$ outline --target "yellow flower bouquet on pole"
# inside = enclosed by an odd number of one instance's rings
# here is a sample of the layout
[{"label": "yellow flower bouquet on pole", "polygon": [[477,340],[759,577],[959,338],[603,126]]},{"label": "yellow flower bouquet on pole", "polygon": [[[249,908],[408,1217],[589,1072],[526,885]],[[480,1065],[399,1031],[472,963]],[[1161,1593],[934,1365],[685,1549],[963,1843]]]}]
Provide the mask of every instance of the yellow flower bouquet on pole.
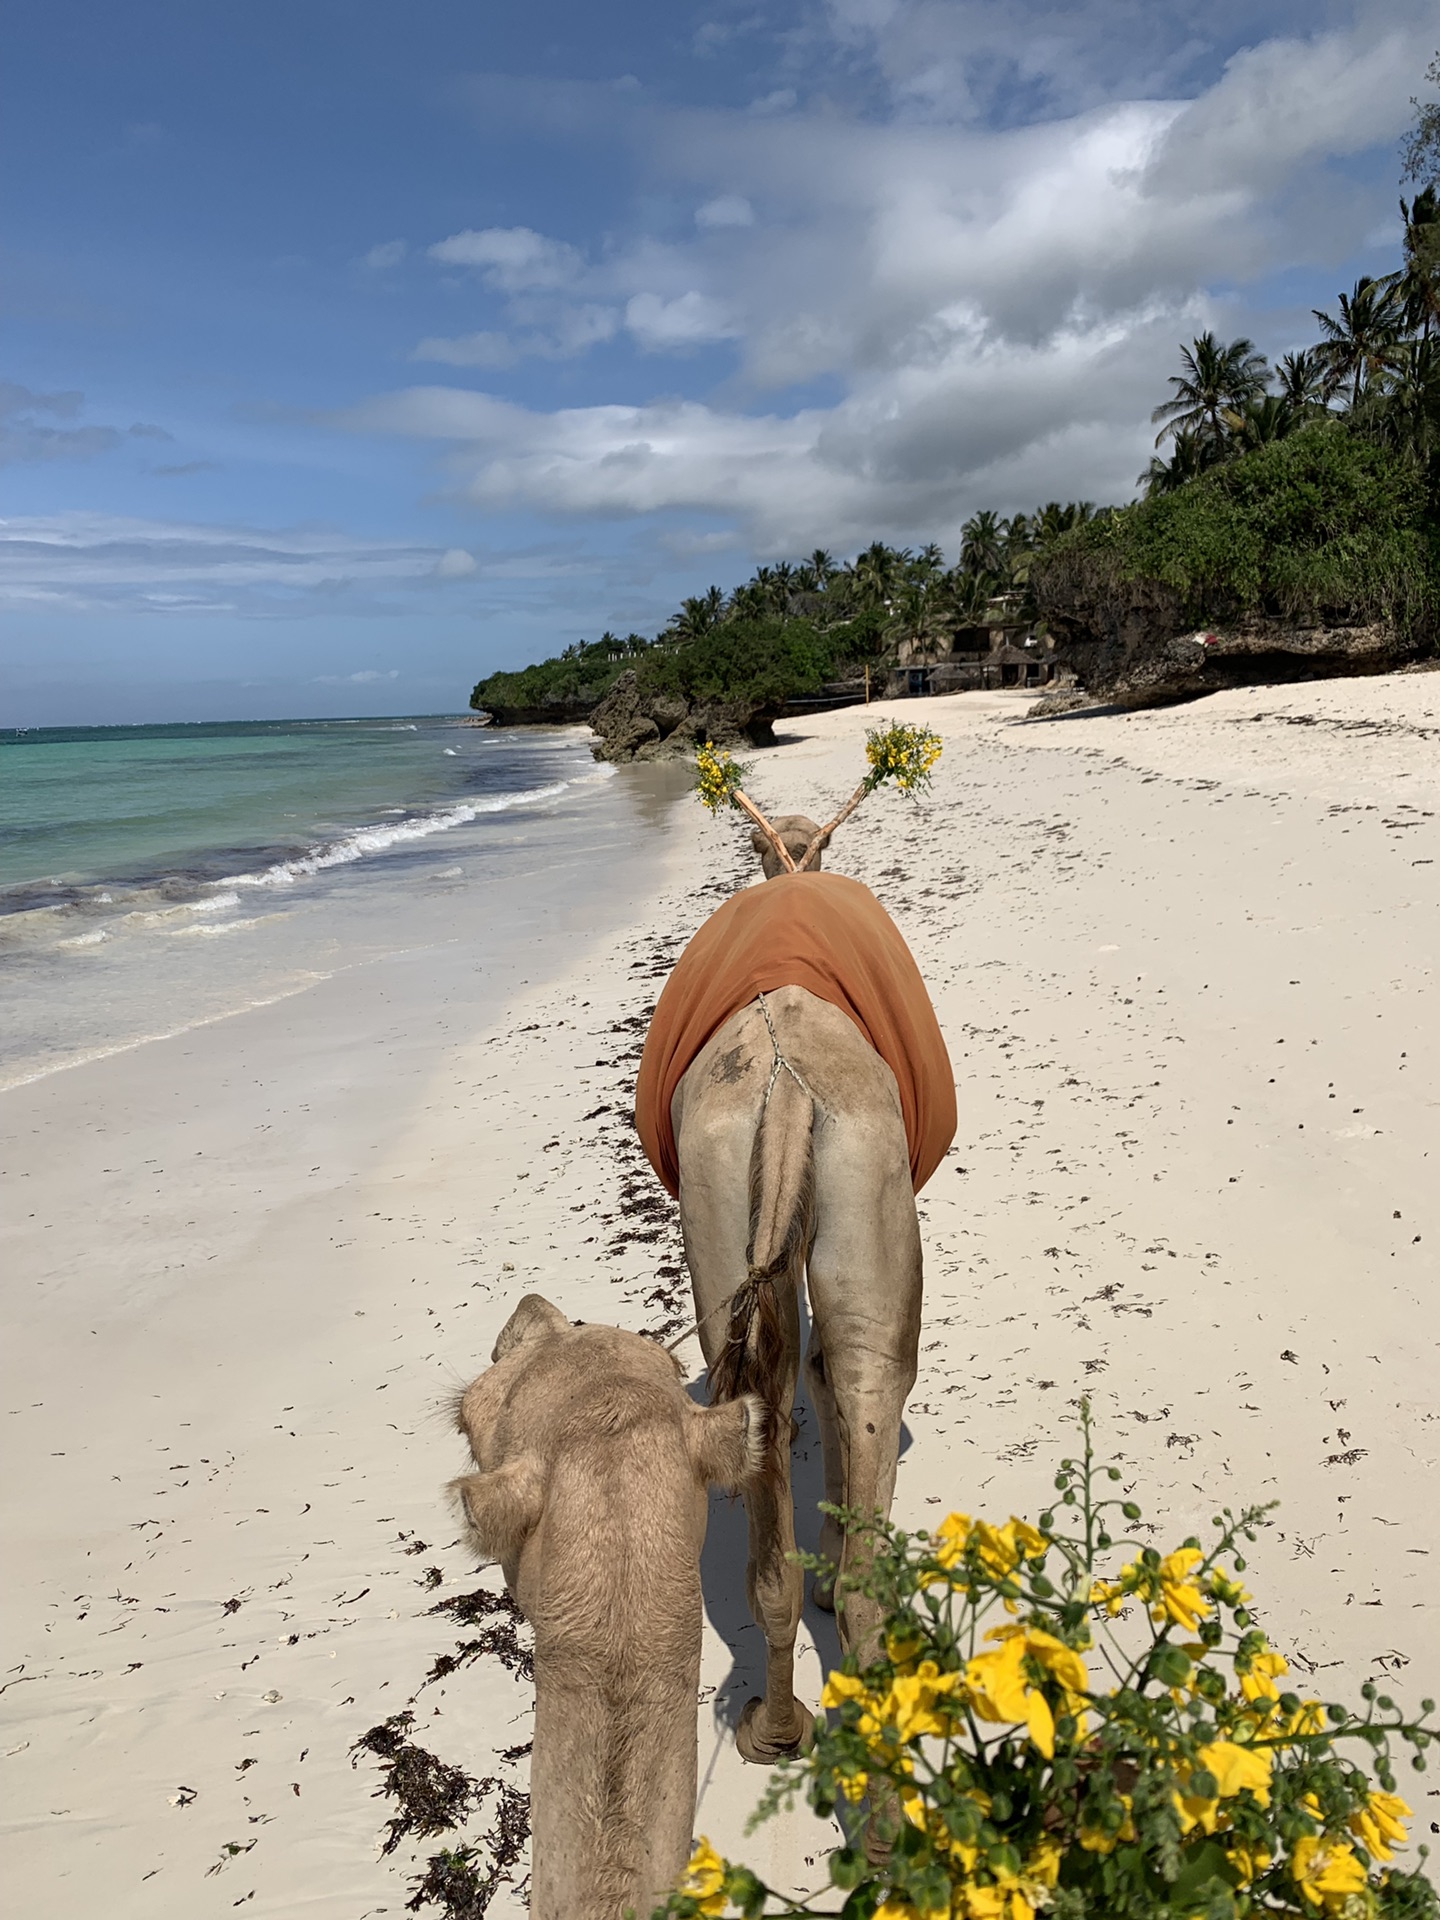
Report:
[{"label": "yellow flower bouquet on pole", "polygon": [[751,1827],[802,1793],[820,1816],[838,1815],[851,1840],[829,1856],[829,1886],[798,1902],[773,1893],[748,1867],[722,1859],[703,1841],[663,1913],[670,1920],[733,1915],[772,1920],[827,1915],[849,1920],[1234,1920],[1273,1915],[1302,1920],[1440,1920],[1440,1900],[1423,1872],[1394,1865],[1411,1811],[1397,1790],[1398,1755],[1424,1772],[1435,1702],[1410,1719],[1367,1683],[1359,1711],[1302,1697],[1288,1686],[1288,1665],[1252,1620],[1242,1549],[1268,1510],[1216,1515],[1210,1546],[1191,1538],[1168,1553],[1129,1538],[1142,1514],[1133,1500],[1101,1497],[1120,1469],[1095,1467],[1088,1405],[1082,1404],[1083,1456],[1061,1462],[1053,1511],[997,1524],[954,1512],[933,1532],[908,1533],[870,1521],[874,1558],[862,1580],[887,1615],[881,1647],[829,1676],[813,1749],[776,1775]]},{"label": "yellow flower bouquet on pole", "polygon": [[816,835],[798,863],[792,856],[768,819],[744,790],[743,783],[749,771],[709,741],[697,751],[697,796],[713,814],[730,805],[746,814],[769,839],[786,871],[805,871],[827,839],[851,815],[866,796],[890,781],[901,791],[913,796],[928,785],[944,744],[933,730],[893,721],[887,727],[867,730],[865,750],[869,771],[842,808]]}]

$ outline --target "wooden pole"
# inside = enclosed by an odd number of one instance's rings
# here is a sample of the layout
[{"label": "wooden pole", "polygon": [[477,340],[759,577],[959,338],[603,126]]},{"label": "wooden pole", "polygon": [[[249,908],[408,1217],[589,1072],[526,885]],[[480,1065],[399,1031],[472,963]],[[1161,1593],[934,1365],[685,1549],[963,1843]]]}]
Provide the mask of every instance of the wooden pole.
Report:
[{"label": "wooden pole", "polygon": [[865,704],[870,704],[871,698],[870,665],[866,663],[864,669],[865,693]]},{"label": "wooden pole", "polygon": [[862,801],[869,789],[866,784],[862,782],[834,818],[819,830],[807,847],[797,870],[805,871],[819,850],[823,841],[848,819]]},{"label": "wooden pole", "polygon": [[787,871],[793,873],[799,870],[795,861],[775,828],[742,790],[735,788],[732,796],[736,805],[740,807],[768,839]]}]

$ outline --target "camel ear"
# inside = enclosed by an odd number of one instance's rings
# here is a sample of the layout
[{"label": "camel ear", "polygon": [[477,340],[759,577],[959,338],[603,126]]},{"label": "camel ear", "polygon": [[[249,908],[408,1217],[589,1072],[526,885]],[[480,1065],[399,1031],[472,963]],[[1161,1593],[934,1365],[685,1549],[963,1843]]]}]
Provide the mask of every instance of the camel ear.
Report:
[{"label": "camel ear", "polygon": [[492,1362],[497,1362],[516,1348],[566,1329],[569,1323],[558,1309],[538,1294],[529,1294],[523,1297],[500,1332],[491,1355]]},{"label": "camel ear", "polygon": [[758,855],[763,855],[772,848],[772,842],[758,827],[751,830],[750,843],[754,852]]},{"label": "camel ear", "polygon": [[688,1440],[695,1469],[704,1484],[739,1488],[757,1479],[763,1469],[768,1449],[769,1417],[763,1401],[753,1394],[696,1411],[689,1426]]},{"label": "camel ear", "polygon": [[469,1542],[481,1559],[506,1562],[514,1559],[539,1519],[543,1503],[543,1478],[539,1460],[528,1454],[490,1472],[462,1476],[451,1482],[449,1490],[459,1512]]}]

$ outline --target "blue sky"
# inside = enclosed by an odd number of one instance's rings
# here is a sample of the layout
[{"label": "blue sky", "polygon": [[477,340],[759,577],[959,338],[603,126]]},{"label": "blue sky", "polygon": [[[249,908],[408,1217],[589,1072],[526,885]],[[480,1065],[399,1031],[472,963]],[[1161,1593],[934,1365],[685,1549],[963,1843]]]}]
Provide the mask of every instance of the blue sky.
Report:
[{"label": "blue sky", "polygon": [[31,0],[8,13],[0,159],[9,186],[0,220],[0,724],[460,709],[475,678],[609,628],[654,632],[682,594],[741,579],[756,560],[884,538],[956,548],[960,522],[978,506],[1129,497],[1179,340],[1210,324],[1279,353],[1313,337],[1309,308],[1397,257],[1395,143],[1440,37],[1432,0],[1211,0],[815,0],[815,4],[585,5],[193,0]]}]

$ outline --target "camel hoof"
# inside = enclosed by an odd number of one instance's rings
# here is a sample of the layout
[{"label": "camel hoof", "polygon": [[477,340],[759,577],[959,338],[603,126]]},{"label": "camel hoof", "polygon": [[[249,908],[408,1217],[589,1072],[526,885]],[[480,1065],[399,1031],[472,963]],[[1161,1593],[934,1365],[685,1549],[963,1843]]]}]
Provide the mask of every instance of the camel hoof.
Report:
[{"label": "camel hoof", "polygon": [[835,1613],[835,1574],[831,1572],[826,1574],[814,1574],[812,1582],[812,1601],[817,1608],[831,1614]]},{"label": "camel hoof", "polygon": [[753,1764],[771,1766],[797,1757],[808,1750],[813,1742],[815,1721],[812,1713],[801,1703],[795,1702],[795,1712],[800,1724],[800,1731],[792,1741],[782,1744],[772,1742],[759,1733],[756,1725],[765,1705],[763,1700],[752,1697],[743,1711],[736,1733],[736,1746],[743,1759]]}]

